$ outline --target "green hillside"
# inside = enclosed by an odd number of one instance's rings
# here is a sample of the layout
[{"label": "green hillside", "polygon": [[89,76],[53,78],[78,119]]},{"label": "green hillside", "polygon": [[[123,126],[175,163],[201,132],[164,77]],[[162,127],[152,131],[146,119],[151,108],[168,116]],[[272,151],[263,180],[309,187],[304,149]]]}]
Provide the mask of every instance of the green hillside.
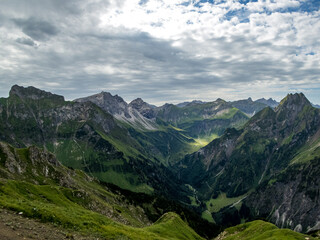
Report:
[{"label": "green hillside", "polygon": [[314,240],[314,238],[308,235],[301,234],[288,229],[278,229],[275,225],[259,220],[250,222],[232,227],[227,229],[214,239],[217,240]]},{"label": "green hillside", "polygon": [[66,166],[75,169],[80,169],[92,176],[96,177],[105,182],[112,183],[129,190],[137,192],[151,193],[155,192],[167,195],[177,196],[184,191],[175,180],[175,176],[164,166],[173,157],[181,156],[186,152],[190,152],[194,148],[190,143],[194,141],[183,136],[180,132],[171,128],[143,133],[139,130],[131,129],[120,122],[110,114],[91,102],[84,103],[64,101],[63,97],[31,87],[25,88],[14,85],[11,90],[8,98],[0,98],[0,140],[10,143],[15,147],[24,147],[32,145],[47,149],[56,155],[59,161]]},{"label": "green hillside", "polygon": [[[0,205],[4,207],[21,213],[26,217],[37,218],[44,222],[54,223],[63,226],[64,228],[76,230],[88,234],[93,233],[98,234],[109,239],[120,239],[118,238],[136,239],[203,239],[190,228],[186,223],[182,221],[178,215],[171,213],[173,218],[155,224],[150,227],[138,228],[144,225],[136,218],[141,214],[141,209],[127,208],[112,206],[104,204],[115,212],[110,212],[110,216],[87,209],[90,204],[90,200],[78,196],[84,193],[65,188],[45,185],[39,186],[33,184],[17,181],[1,181],[0,194]],[[123,224],[112,219],[116,219],[116,217],[125,219]],[[124,223],[132,225],[130,226],[124,224]]]},{"label": "green hillside", "polygon": [[[108,239],[203,239],[193,230],[176,214],[169,212],[152,225],[150,214],[146,214],[146,210],[136,202],[129,201],[130,197],[124,197],[122,191],[113,191],[82,172],[69,169],[61,165],[52,154],[35,147],[17,149],[0,141],[0,206],[18,212],[25,217],[40,219],[42,221],[56,224],[68,229],[76,230],[84,234],[92,234],[99,235]],[[150,204],[149,209],[153,212],[159,211]]]}]

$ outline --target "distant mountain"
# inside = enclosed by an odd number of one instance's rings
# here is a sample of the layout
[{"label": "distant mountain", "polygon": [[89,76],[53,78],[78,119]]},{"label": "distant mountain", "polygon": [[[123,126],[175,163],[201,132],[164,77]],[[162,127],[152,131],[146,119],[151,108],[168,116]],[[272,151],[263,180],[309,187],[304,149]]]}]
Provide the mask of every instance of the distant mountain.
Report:
[{"label": "distant mountain", "polygon": [[233,107],[237,108],[248,115],[250,117],[254,115],[269,105],[266,104],[261,102],[255,101],[253,101],[250,97],[247,99],[241,100],[230,102],[230,103]]},{"label": "distant mountain", "polygon": [[316,108],[320,108],[320,105],[316,104],[312,104],[312,106]]},{"label": "distant mountain", "polygon": [[153,121],[154,115],[152,112],[153,107],[145,102],[141,99],[137,99],[131,102],[131,104],[127,104],[122,98],[117,95],[113,96],[107,92],[103,92],[87,97],[74,100],[76,102],[91,102],[95,104],[119,120],[124,121],[136,128],[150,130],[157,130],[158,128],[157,124]]},{"label": "distant mountain", "polygon": [[9,96],[13,96],[13,95],[17,96],[21,99],[43,100],[49,101],[49,100],[53,102],[58,103],[64,102],[64,97],[59,95],[53,94],[49,92],[44,91],[31,86],[30,86],[26,88],[21,88],[21,87],[17,85],[13,85],[11,89],[9,95]]},{"label": "distant mountain", "polygon": [[[142,146],[135,155],[143,155],[147,158],[156,159],[157,162],[161,162],[168,165],[184,156],[188,152],[193,152],[195,147],[194,145],[195,141],[191,138],[185,135],[179,130],[174,128],[169,124],[164,121],[159,120],[157,114],[157,108],[145,102],[140,98],[134,100],[128,104],[120,97],[116,95],[114,97],[109,93],[104,92],[87,97],[74,100],[74,102],[81,103],[93,103],[118,120],[117,123],[128,132],[127,137],[136,142],[137,146]],[[147,156],[144,152],[148,152]]]},{"label": "distant mountain", "polygon": [[162,106],[155,109],[157,117],[163,121],[168,123],[182,130],[193,138],[197,138],[210,139],[210,136],[214,135],[219,136],[229,127],[237,127],[243,125],[248,119],[248,117],[230,104],[221,99],[217,99],[216,101],[212,102],[202,103],[192,102],[183,107],[178,107],[172,104],[166,104]]},{"label": "distant mountain", "polygon": [[[218,99],[214,102],[206,103],[196,100],[179,107],[172,104],[166,104],[160,107],[153,106],[145,102],[140,97],[128,104],[119,96],[113,96],[109,93],[103,92],[88,97],[74,100],[76,102],[92,102],[110,114],[118,120],[131,126],[130,133],[142,146],[145,146],[158,158],[162,156],[167,159],[166,164],[176,161],[186,154],[198,149],[206,144],[216,137],[221,135],[228,127],[235,127],[240,126],[245,123],[248,119],[242,112],[234,108],[222,99]],[[160,147],[149,147],[150,143],[154,146],[160,146],[167,142],[167,148]],[[160,153],[155,152],[161,148]],[[188,140],[185,136],[190,138]],[[170,136],[166,133],[169,132]]]},{"label": "distant mountain", "polygon": [[277,101],[272,99],[273,98],[269,98],[268,100],[264,98],[262,98],[255,101],[256,102],[262,103],[272,108],[274,108],[278,106],[279,105],[279,101],[278,103]]},{"label": "distant mountain", "polygon": [[141,98],[137,98],[129,103],[129,107],[133,107],[131,108],[135,109],[142,115],[148,119],[153,119],[157,116],[156,115],[154,111],[154,110],[156,107],[156,106],[148,104],[149,103],[144,102]]},{"label": "distant mountain", "polygon": [[190,102],[185,102],[176,104],[177,107],[184,107],[188,105],[198,104],[202,104],[207,103],[200,100],[194,100]]},{"label": "distant mountain", "polygon": [[[264,108],[268,106],[272,108],[278,107],[279,103],[271,98],[267,99],[263,98],[258,99],[254,101],[249,97],[250,98],[246,99],[234,101],[229,102],[232,106],[237,108],[251,117],[252,116]],[[185,102],[177,104],[175,105],[178,107],[182,108],[187,106],[191,106],[208,103],[209,102],[204,102],[200,100],[194,100],[190,102]],[[218,101],[222,99],[220,99],[215,100]]]},{"label": "distant mountain", "polygon": [[[310,103],[301,92],[300,94],[290,94],[282,100],[278,107],[274,110],[268,107],[259,112],[248,121],[242,129],[229,129],[219,138],[214,140],[209,144],[195,153],[186,156],[177,166],[179,170],[180,179],[191,185],[195,190],[197,198],[208,203],[207,209],[211,208],[209,203],[214,204],[216,199],[226,197],[226,202],[232,203],[246,199],[251,191],[260,184],[271,179],[278,174],[287,168],[289,164],[298,164],[312,160],[314,156],[320,155],[318,146],[319,142],[320,122],[320,110],[312,107]],[[313,219],[311,214],[302,221],[284,217],[286,221],[292,221],[291,225],[285,225],[294,228],[298,225],[301,224],[304,231],[308,222],[306,218]],[[293,211],[299,211],[293,206],[301,206],[296,202],[297,205],[290,205]],[[220,216],[214,213],[213,216],[217,223]],[[314,214],[319,214],[316,209]],[[307,211],[302,211],[305,215]],[[306,187],[303,192],[307,191]],[[220,195],[223,193],[227,195]]]}]

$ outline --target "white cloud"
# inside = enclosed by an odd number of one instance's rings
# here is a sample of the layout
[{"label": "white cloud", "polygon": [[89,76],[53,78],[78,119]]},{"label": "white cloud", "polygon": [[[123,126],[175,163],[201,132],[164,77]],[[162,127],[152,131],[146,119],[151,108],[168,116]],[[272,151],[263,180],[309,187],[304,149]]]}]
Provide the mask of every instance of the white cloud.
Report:
[{"label": "white cloud", "polygon": [[247,5],[248,10],[253,11],[259,12],[263,12],[266,10],[273,11],[280,10],[284,10],[290,8],[296,8],[300,6],[300,2],[296,0],[278,0],[274,1],[270,0],[259,0],[256,2],[249,2]]}]

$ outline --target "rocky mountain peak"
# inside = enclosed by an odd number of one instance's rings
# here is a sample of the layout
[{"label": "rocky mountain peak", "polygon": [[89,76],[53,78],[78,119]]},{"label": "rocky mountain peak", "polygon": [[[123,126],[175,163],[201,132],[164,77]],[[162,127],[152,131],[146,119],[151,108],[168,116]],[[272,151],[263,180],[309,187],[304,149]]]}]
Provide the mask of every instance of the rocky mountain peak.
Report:
[{"label": "rocky mountain peak", "polygon": [[80,98],[73,101],[78,102],[91,102],[95,104],[108,112],[113,115],[116,114],[120,114],[124,113],[126,114],[128,106],[128,105],[120,96],[116,95],[113,96],[111,93],[102,91],[103,92],[94,95],[88,96],[90,97]]},{"label": "rocky mountain peak", "polygon": [[141,99],[142,98],[139,98],[135,99],[129,103],[129,107],[130,105],[131,107],[139,110],[140,109],[143,107],[149,106],[149,104],[148,104]]},{"label": "rocky mountain peak", "polygon": [[136,110],[145,117],[149,119],[155,118],[154,106],[151,105],[145,102],[140,98],[138,98],[130,102],[129,107],[131,107]]},{"label": "rocky mountain peak", "polygon": [[23,99],[31,99],[35,100],[46,99],[50,99],[54,101],[64,101],[64,97],[59,95],[53,94],[49,92],[44,91],[31,86],[25,88],[25,87],[14,85],[11,89],[9,93],[9,95],[10,97],[15,96],[17,96]]},{"label": "rocky mountain peak", "polygon": [[[112,102],[125,103],[126,106],[127,104],[122,97],[118,96],[117,94],[113,96],[111,93],[102,91],[101,93],[97,94],[96,93],[97,98],[99,98],[105,102],[112,103]],[[94,94],[93,96],[95,96]]]},{"label": "rocky mountain peak", "polygon": [[292,94],[290,93],[281,101],[279,105],[276,109],[276,112],[287,111],[299,113],[305,106],[312,106],[308,99],[307,99],[303,93],[298,93]]}]

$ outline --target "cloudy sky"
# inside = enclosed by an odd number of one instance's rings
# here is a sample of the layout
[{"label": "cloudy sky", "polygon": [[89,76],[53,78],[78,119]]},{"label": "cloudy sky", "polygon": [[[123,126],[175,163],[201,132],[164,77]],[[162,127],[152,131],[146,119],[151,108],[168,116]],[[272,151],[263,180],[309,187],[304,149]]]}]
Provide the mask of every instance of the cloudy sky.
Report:
[{"label": "cloudy sky", "polygon": [[105,91],[120,95],[127,101],[140,97],[150,103],[159,105],[165,102],[175,103],[195,99],[210,101],[219,97],[228,100],[248,98],[272,97],[279,100],[290,92],[303,92],[314,103],[320,103],[320,0],[219,0],[215,1],[195,0],[48,0],[0,0],[0,96],[7,97],[12,85],[32,86],[63,95],[69,100]]}]

